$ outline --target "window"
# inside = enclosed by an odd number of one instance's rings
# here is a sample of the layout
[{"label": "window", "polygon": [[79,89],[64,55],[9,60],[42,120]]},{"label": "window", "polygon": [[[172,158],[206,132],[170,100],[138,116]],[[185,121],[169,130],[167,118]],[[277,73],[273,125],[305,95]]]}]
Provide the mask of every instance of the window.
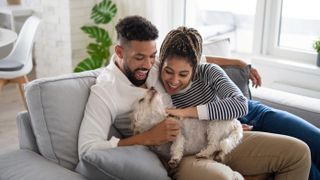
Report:
[{"label": "window", "polygon": [[295,0],[282,0],[280,1],[267,1],[265,7],[265,20],[264,24],[266,28],[264,28],[264,36],[269,38],[264,38],[264,43],[268,45],[264,47],[263,54],[273,56],[279,58],[283,58],[310,64],[314,64],[316,57],[314,50],[312,48],[312,44],[320,35],[320,14],[315,11],[320,4],[317,0],[307,0],[303,1]]},{"label": "window", "polygon": [[278,46],[284,48],[293,49],[312,52],[313,51],[312,46],[313,41],[320,36],[320,14],[318,10],[320,6],[320,0],[303,0],[305,1],[297,0],[283,0],[282,2],[281,11]]},{"label": "window", "polygon": [[205,40],[219,36],[230,36],[231,42],[233,52],[249,54],[253,54],[267,56],[296,61],[311,64],[315,64],[316,54],[312,47],[313,42],[320,37],[320,14],[317,9],[320,7],[320,0],[314,0],[247,0],[246,2],[234,0],[227,0],[223,1],[217,0],[186,0],[185,22],[187,26],[191,26],[197,28],[200,32]]}]

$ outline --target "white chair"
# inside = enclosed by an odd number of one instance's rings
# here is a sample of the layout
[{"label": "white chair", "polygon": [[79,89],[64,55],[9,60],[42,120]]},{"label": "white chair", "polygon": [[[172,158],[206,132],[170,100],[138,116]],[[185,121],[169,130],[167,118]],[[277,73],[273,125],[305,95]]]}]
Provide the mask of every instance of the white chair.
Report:
[{"label": "white chair", "polygon": [[16,42],[12,50],[8,56],[0,60],[0,92],[5,85],[9,83],[16,83],[22,97],[25,107],[26,105],[23,87],[24,83],[28,82],[27,74],[31,71],[33,66],[32,59],[32,54],[33,44],[37,28],[40,22],[39,18],[34,16],[30,16],[26,21],[22,27],[19,34]]}]

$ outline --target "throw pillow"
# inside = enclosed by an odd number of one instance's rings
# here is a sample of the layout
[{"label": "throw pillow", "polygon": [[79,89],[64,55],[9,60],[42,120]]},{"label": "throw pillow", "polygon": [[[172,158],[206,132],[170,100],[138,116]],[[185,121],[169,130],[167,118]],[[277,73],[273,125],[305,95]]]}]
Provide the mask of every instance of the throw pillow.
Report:
[{"label": "throw pillow", "polygon": [[99,180],[105,179],[128,180],[143,180],[147,179],[160,180],[169,180],[169,178],[166,171],[158,157],[146,147],[136,145],[138,146],[132,146],[112,148],[107,150],[94,150],[89,152],[83,156],[76,169],[77,172],[81,174],[90,179]]}]

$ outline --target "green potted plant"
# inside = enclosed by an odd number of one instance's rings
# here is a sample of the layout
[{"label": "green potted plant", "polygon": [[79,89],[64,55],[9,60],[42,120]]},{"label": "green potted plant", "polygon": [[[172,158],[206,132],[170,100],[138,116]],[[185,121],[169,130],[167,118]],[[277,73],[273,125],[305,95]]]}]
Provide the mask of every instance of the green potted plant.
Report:
[{"label": "green potted plant", "polygon": [[320,37],[319,40],[318,40],[313,43],[313,47],[316,51],[318,53],[317,56],[317,66],[319,66],[320,68]]},{"label": "green potted plant", "polygon": [[110,55],[110,48],[112,45],[112,40],[108,32],[103,28],[98,25],[109,23],[116,14],[117,10],[116,4],[115,4],[110,0],[103,0],[99,3],[94,5],[92,9],[90,18],[94,21],[95,25],[89,26],[82,26],[81,29],[84,32],[91,38],[95,39],[95,43],[90,43],[86,48],[89,56],[83,60],[75,67],[74,72],[79,72],[96,69],[106,65],[109,63]]}]

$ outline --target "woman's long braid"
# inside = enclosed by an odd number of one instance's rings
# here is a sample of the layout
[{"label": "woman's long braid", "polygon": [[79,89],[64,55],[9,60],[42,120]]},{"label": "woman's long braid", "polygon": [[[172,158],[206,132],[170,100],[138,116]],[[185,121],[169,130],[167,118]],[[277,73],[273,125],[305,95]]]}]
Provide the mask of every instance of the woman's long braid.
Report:
[{"label": "woman's long braid", "polygon": [[202,38],[198,31],[192,28],[188,28],[183,26],[169,32],[165,38],[161,46],[160,51],[159,59],[160,61],[160,67],[161,69],[166,58],[170,57],[175,56],[186,58],[187,58],[190,64],[192,65],[193,69],[193,75],[195,71],[197,66],[197,65],[201,58],[202,52]]}]

